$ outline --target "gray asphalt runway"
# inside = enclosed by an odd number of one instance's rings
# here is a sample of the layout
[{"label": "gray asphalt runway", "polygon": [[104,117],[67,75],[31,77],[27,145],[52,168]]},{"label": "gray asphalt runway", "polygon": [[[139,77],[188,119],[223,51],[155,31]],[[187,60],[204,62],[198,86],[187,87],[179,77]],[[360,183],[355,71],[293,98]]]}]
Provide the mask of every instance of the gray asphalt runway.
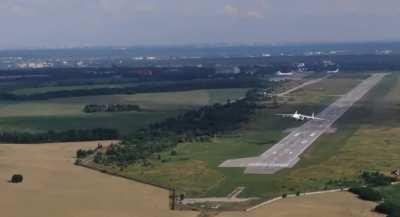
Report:
[{"label": "gray asphalt runway", "polygon": [[284,168],[291,168],[299,161],[299,157],[315,140],[329,129],[331,125],[335,122],[356,102],[360,99],[377,84],[379,83],[386,74],[382,73],[378,73],[372,75],[326,108],[316,116],[326,120],[312,120],[308,121],[300,127],[295,130],[261,155],[256,157],[245,158],[228,160],[222,163],[219,167],[245,167],[245,173],[250,174],[272,174]]}]

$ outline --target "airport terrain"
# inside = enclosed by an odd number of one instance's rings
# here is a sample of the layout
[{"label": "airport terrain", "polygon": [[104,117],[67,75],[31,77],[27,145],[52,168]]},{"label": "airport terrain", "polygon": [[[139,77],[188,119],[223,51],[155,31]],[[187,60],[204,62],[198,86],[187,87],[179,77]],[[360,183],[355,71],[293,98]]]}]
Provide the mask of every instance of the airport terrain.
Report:
[{"label": "airport terrain", "polygon": [[309,120],[301,126],[294,130],[279,142],[266,151],[258,157],[254,157],[238,159],[228,160],[222,163],[219,167],[246,167],[245,173],[250,174],[272,174],[284,168],[291,168],[300,160],[299,156],[318,139],[318,137],[327,132],[334,123],[356,102],[366,94],[371,89],[383,79],[387,75],[382,73],[380,74],[374,74],[330,105],[317,115],[320,120]]},{"label": "airport terrain", "polygon": [[[41,217],[46,216],[69,217],[83,216],[88,217],[107,217],[111,216],[120,217],[197,217],[200,213],[188,211],[169,211],[168,197],[170,192],[159,188],[112,176],[73,165],[73,157],[76,149],[83,148],[95,147],[99,142],[82,142],[80,143],[61,143],[26,145],[4,144],[0,145],[0,176],[3,181],[0,184],[0,190],[3,194],[0,198],[0,207],[2,216],[13,217]],[[243,212],[230,212],[218,214],[222,217],[262,217],[267,213],[272,217],[287,217],[295,215],[299,217],[321,216],[338,217],[351,215],[371,217],[380,216],[369,211],[376,205],[370,202],[361,201],[351,194],[343,192],[328,194],[283,200],[247,213]],[[18,185],[12,185],[5,181],[10,177],[10,173],[24,173],[24,182]],[[309,207],[317,207],[311,211]],[[285,209],[289,206],[295,209]],[[104,145],[107,141],[101,141]]]},{"label": "airport terrain", "polygon": [[[236,208],[241,209],[264,200],[288,194],[338,188],[359,181],[360,170],[380,171],[388,174],[400,164],[400,128],[398,124],[400,120],[400,75],[396,72],[391,72],[367,92],[356,97],[361,97],[349,110],[343,109],[330,120],[329,105],[346,98],[347,94],[367,79],[373,73],[341,73],[315,80],[311,77],[303,80],[306,84],[280,95],[276,105],[270,99],[262,102],[248,121],[232,131],[216,134],[208,140],[180,142],[175,148],[157,153],[144,164],[139,163],[127,165],[122,171],[117,165],[106,166],[89,162],[89,166],[104,172],[112,172],[146,182],[175,189],[189,198],[213,197],[220,198],[232,195],[238,200],[255,197],[259,199]],[[97,142],[79,142],[30,145],[20,145],[0,144],[0,174],[6,181],[12,173],[24,173],[25,182],[20,185],[11,185],[5,181],[0,184],[0,191],[5,193],[0,209],[13,216],[31,216],[56,215],[62,211],[66,217],[75,215],[67,210],[74,210],[89,216],[109,216],[111,212],[117,216],[131,216],[131,212],[139,213],[138,216],[197,216],[195,212],[168,212],[168,191],[163,190],[83,168],[74,166],[76,150],[96,147]],[[0,101],[0,129],[4,130],[36,133],[52,130],[84,129],[98,127],[115,128],[125,135],[150,125],[205,106],[243,98],[249,88],[226,88],[183,91],[168,91],[148,93],[86,96],[39,100]],[[278,117],[275,113],[289,113],[297,110],[307,114],[316,113],[332,122],[317,134],[299,149],[294,158],[288,157],[291,151],[283,149],[284,163],[291,161],[298,163],[272,174],[243,174],[243,168],[218,168],[225,160],[260,156],[288,135],[295,135],[304,123]],[[369,212],[376,204],[356,200],[352,194],[341,192],[302,198],[291,198],[250,213],[224,213],[220,216],[258,216],[266,212],[273,212],[277,216],[310,216],[308,209],[317,204],[323,208],[312,213],[316,216],[322,215],[326,209],[334,216],[352,215],[357,216],[379,216]],[[143,110],[139,112],[103,113],[86,114],[81,109],[91,103],[98,104],[118,103],[139,105]],[[44,93],[49,91],[90,89],[107,87],[102,84],[97,86],[29,87],[13,90],[17,94]],[[391,186],[381,189],[389,199],[400,200],[398,187]],[[296,206],[299,211],[294,213],[281,207]],[[230,209],[238,204],[222,204],[222,209]],[[106,147],[112,142],[103,140],[102,145]],[[51,204],[46,211],[43,204]],[[31,204],[23,209],[23,204]]]},{"label": "airport terrain", "polygon": [[253,119],[238,130],[229,134],[216,138],[210,142],[180,143],[176,149],[177,155],[172,157],[169,152],[161,153],[162,158],[168,159],[165,163],[153,159],[151,167],[143,167],[139,165],[131,165],[120,174],[175,188],[191,197],[205,197],[212,196],[223,197],[227,195],[239,186],[244,186],[245,190],[238,197],[251,197],[270,198],[287,193],[303,192],[335,188],[344,183],[358,181],[360,170],[373,170],[385,172],[389,172],[396,167],[399,162],[396,157],[399,151],[396,145],[399,138],[396,121],[399,117],[397,111],[400,100],[397,94],[400,86],[399,75],[395,73],[388,75],[341,117],[332,127],[332,132],[325,134],[301,155],[301,161],[293,168],[280,171],[273,175],[244,175],[242,169],[218,168],[219,164],[228,159],[255,156],[260,154],[284,137],[289,129],[297,127],[302,124],[288,119],[283,120],[273,115],[277,113],[291,112],[298,110],[308,114],[321,111],[330,104],[355,87],[367,78],[366,74],[338,75],[333,76],[294,92],[284,98],[285,102],[278,108],[267,108],[258,110]]}]

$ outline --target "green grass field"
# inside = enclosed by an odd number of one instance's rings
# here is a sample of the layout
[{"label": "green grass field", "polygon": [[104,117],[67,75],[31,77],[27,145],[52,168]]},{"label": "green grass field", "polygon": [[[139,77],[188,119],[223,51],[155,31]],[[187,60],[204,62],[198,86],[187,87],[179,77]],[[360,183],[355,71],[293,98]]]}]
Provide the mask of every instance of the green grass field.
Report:
[{"label": "green grass field", "polygon": [[[239,130],[228,135],[216,138],[213,142],[180,144],[177,148],[178,156],[170,156],[167,152],[161,157],[168,162],[162,164],[157,160],[153,160],[153,166],[145,168],[133,166],[123,173],[159,184],[165,184],[183,190],[191,196],[224,196],[239,186],[247,186],[241,196],[258,196],[268,198],[286,193],[291,193],[325,189],[329,181],[338,179],[353,180],[357,179],[360,170],[366,169],[371,170],[388,171],[400,164],[400,128],[398,127],[400,98],[397,94],[400,90],[400,82],[399,75],[389,75],[365,97],[360,101],[336,123],[337,132],[333,134],[327,134],[323,136],[309,149],[302,156],[302,160],[294,168],[285,170],[273,175],[243,175],[243,169],[217,168],[217,166],[226,159],[254,156],[261,153],[285,135],[284,130],[298,126],[300,122],[276,117],[272,114],[283,112],[291,112],[298,110],[305,113],[318,112],[341,95],[347,92],[362,80],[360,76],[348,77],[340,77],[336,76],[305,88],[292,94],[279,109],[260,109],[251,122],[245,125]],[[183,167],[181,165],[193,165],[186,169],[170,169]],[[210,182],[203,181],[199,185],[199,177]],[[197,173],[193,174],[192,167],[202,169],[196,169]]]},{"label": "green grass field", "polygon": [[[62,130],[76,128],[85,128],[106,127],[119,129],[124,134],[126,134],[154,122],[162,120],[168,117],[173,117],[182,112],[202,106],[215,103],[224,103],[228,99],[236,99],[244,96],[248,89],[221,89],[217,90],[204,90],[173,92],[154,93],[129,95],[118,95],[79,97],[56,99],[39,101],[9,102],[0,101],[0,129],[10,131],[19,130],[33,132],[37,132],[51,130]],[[82,108],[88,104],[111,104],[109,103],[130,104],[136,104],[145,110],[141,112],[105,113],[99,113],[87,114],[82,112]]]}]

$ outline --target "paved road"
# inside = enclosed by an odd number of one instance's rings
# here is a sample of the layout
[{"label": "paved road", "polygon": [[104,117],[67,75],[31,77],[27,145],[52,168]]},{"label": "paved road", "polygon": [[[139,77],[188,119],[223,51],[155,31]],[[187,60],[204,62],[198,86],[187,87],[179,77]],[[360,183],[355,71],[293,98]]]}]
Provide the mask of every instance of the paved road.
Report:
[{"label": "paved road", "polygon": [[386,74],[380,73],[372,75],[346,94],[327,107],[327,108],[317,115],[317,116],[326,120],[311,120],[307,122],[300,127],[296,129],[283,139],[261,155],[256,157],[238,159],[228,160],[222,163],[219,167],[245,167],[245,173],[252,174],[272,174],[284,168],[291,168],[300,160],[299,156],[320,136],[329,129],[331,125],[335,122],[356,102],[360,99],[377,84],[379,83]]}]

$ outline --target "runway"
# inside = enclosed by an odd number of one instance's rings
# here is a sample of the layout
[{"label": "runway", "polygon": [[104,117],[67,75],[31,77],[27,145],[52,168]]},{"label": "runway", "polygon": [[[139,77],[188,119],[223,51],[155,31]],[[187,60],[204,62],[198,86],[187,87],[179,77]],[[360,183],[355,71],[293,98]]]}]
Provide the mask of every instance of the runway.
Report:
[{"label": "runway", "polygon": [[341,97],[322,111],[317,116],[325,120],[312,120],[308,121],[304,124],[290,133],[290,134],[259,156],[255,157],[228,160],[222,163],[219,167],[245,167],[245,174],[272,174],[284,168],[291,168],[300,160],[299,156],[309,147],[324,133],[356,102],[362,98],[366,94],[387,75],[383,73],[378,73],[372,75],[367,79],[362,82],[346,94]]}]

